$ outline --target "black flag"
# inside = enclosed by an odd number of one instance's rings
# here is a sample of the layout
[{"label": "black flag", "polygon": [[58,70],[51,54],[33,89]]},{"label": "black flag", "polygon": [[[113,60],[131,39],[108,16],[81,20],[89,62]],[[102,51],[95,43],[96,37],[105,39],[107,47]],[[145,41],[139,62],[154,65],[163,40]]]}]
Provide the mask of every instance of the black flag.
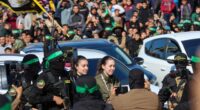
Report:
[{"label": "black flag", "polygon": [[0,0],[0,3],[3,3],[1,4],[7,7],[16,13],[27,12],[35,12],[39,13],[44,12],[46,11],[37,0]]}]

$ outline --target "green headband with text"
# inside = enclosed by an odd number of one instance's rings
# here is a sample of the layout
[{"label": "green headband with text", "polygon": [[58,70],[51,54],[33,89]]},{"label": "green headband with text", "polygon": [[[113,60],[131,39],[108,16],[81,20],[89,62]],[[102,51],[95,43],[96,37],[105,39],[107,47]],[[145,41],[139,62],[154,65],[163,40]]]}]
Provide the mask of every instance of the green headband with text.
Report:
[{"label": "green headband with text", "polygon": [[63,55],[63,52],[62,51],[58,51],[51,54],[51,55],[47,57],[45,66],[46,66],[47,69],[49,66],[49,61]]},{"label": "green headband with text", "polygon": [[91,88],[87,88],[89,87],[86,85],[84,87],[80,86],[76,86],[76,92],[82,94],[86,93],[87,92],[91,94],[98,90],[98,86],[96,85]]},{"label": "green headband with text", "polygon": [[33,58],[35,59],[32,59],[28,61],[23,63],[23,64],[30,65],[34,63],[39,62],[39,59],[37,58]]},{"label": "green headband with text", "polygon": [[195,63],[200,63],[200,57],[192,56],[191,61]]}]

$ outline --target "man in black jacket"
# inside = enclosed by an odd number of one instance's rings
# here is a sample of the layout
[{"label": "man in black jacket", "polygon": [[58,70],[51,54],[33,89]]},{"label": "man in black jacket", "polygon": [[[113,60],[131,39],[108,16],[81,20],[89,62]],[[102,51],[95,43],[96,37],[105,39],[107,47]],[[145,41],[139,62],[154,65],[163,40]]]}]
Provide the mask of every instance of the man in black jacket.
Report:
[{"label": "man in black jacket", "polygon": [[189,110],[189,90],[189,82],[191,79],[191,75],[190,71],[185,67],[187,66],[189,62],[186,55],[182,53],[178,53],[180,54],[175,55],[174,60],[170,61],[173,62],[175,64],[176,68],[176,70],[175,71],[171,71],[171,73],[170,73],[162,80],[163,86],[159,92],[159,97],[162,104],[164,104],[167,100],[168,102],[168,108],[176,110]]},{"label": "man in black jacket", "polygon": [[[22,61],[22,68],[23,70],[18,73],[17,77],[17,81],[16,79],[15,84],[13,84],[11,89],[9,91],[10,95],[15,98],[12,103],[12,107],[13,109],[20,108],[18,109],[28,110],[33,107],[35,106],[33,105],[28,105],[29,101],[30,90],[33,86],[34,83],[36,83],[36,81],[39,75],[38,74],[41,69],[39,59],[36,55],[30,54],[29,54],[25,56],[24,57]],[[11,93],[15,91],[16,93],[16,95],[15,95]]]},{"label": "man in black jacket", "polygon": [[[67,79],[67,74],[64,73],[64,64],[65,64],[63,52],[61,50],[57,49],[50,51],[46,58],[45,67],[46,65],[47,70],[46,70],[41,74],[37,80],[37,82],[34,86],[34,87],[31,91],[30,103],[39,105],[38,104],[42,105],[37,109],[52,110],[59,110],[64,107],[66,110],[67,108],[69,103],[66,103],[66,101],[70,101],[68,99],[67,92],[68,90],[66,84],[68,80]],[[67,100],[64,100],[65,99]]]}]

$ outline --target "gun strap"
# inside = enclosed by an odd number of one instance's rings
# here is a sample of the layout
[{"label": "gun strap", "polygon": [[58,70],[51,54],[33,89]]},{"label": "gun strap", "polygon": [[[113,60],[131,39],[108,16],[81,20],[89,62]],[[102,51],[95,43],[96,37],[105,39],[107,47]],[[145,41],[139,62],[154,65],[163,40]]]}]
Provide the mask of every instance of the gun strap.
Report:
[{"label": "gun strap", "polygon": [[[177,92],[176,90],[177,96],[177,101],[179,102],[180,101],[183,94],[183,90],[185,86],[186,82],[186,79],[182,79],[180,78],[181,79],[176,79],[177,85]],[[178,81],[179,80],[181,81]]]}]

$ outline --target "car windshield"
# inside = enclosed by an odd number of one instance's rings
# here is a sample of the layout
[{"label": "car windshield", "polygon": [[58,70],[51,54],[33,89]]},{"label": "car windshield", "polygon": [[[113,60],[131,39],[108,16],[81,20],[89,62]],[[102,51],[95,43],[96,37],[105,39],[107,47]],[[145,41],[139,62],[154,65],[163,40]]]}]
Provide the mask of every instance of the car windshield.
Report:
[{"label": "car windshield", "polygon": [[191,57],[191,56],[195,55],[196,49],[197,51],[198,46],[200,46],[200,39],[194,39],[190,40],[187,40],[182,42],[186,51],[187,54],[190,59]]},{"label": "car windshield", "polygon": [[129,56],[128,58],[128,55],[123,52],[119,47],[116,47],[115,50],[115,52],[118,54],[114,55],[115,57],[116,58],[124,63],[128,65],[133,64],[132,60],[131,60]]}]

